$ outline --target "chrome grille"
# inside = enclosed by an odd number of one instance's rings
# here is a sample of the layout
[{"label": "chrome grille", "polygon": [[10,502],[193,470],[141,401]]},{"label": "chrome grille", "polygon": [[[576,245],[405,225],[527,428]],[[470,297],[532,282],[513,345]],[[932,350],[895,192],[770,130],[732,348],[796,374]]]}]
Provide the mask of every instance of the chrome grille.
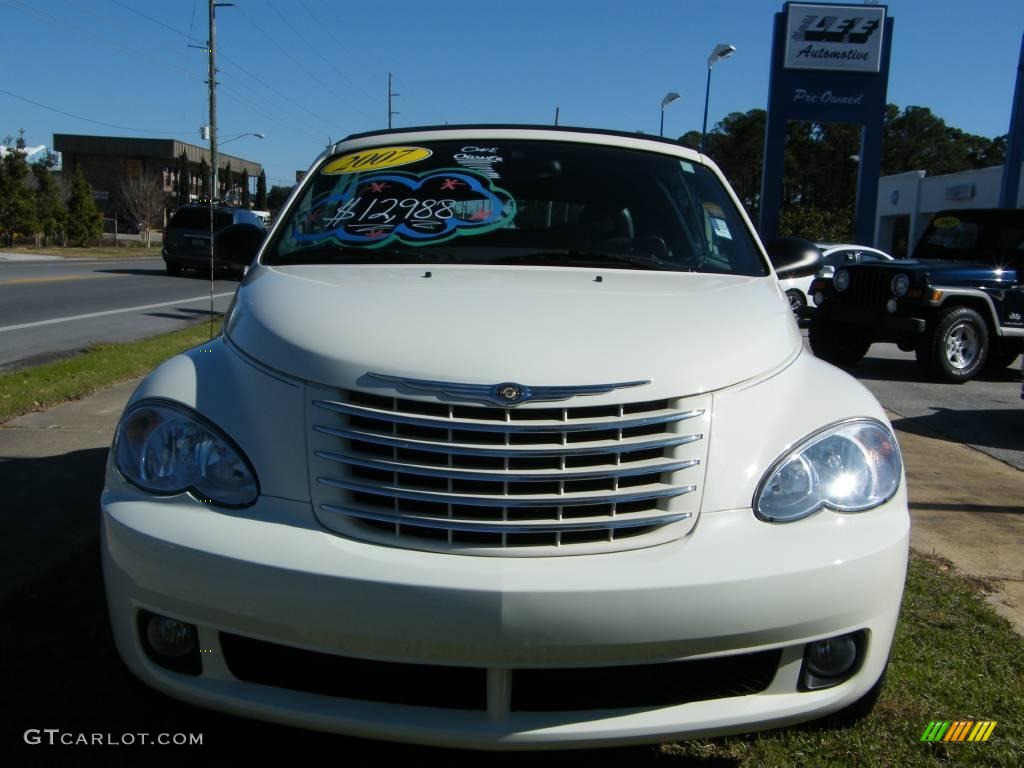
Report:
[{"label": "chrome grille", "polygon": [[477,554],[518,555],[571,554],[648,546],[682,536],[693,526],[698,511],[711,396],[598,406],[502,408],[383,396],[356,391],[323,390],[310,392],[311,482],[318,517],[328,527],[342,534],[395,546]]}]

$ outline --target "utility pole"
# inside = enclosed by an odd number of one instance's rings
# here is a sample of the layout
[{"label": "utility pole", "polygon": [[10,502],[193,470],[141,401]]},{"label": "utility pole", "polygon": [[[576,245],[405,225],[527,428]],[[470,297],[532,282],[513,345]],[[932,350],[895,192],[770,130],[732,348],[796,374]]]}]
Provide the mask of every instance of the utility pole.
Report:
[{"label": "utility pole", "polygon": [[557,126],[559,125],[559,117],[560,107],[556,105],[554,120],[554,125]]},{"label": "utility pole", "polygon": [[392,91],[392,73],[388,72],[388,129],[392,129],[392,116],[400,113],[392,110],[392,97],[401,95]]},{"label": "utility pole", "polygon": [[215,11],[216,7],[233,6],[234,3],[209,1],[209,24],[208,57],[209,65],[208,78],[209,102],[209,136],[211,163],[211,170],[210,175],[211,183],[209,203],[210,209],[210,334],[212,339],[213,333],[214,254],[213,244],[214,230],[214,201],[217,197],[218,179],[217,130],[216,91],[216,66],[215,62],[216,40]]}]

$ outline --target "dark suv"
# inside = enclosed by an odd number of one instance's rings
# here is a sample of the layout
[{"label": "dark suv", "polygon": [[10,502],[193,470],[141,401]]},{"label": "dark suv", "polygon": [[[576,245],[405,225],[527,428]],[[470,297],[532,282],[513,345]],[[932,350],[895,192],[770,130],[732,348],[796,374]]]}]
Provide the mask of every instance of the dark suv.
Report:
[{"label": "dark suv", "polygon": [[[168,274],[175,275],[181,273],[183,269],[190,268],[208,271],[210,266],[210,205],[202,203],[184,205],[174,213],[164,232],[162,252]],[[217,232],[232,224],[247,223],[263,227],[262,220],[247,209],[218,205],[213,205],[213,231]],[[215,260],[214,269],[238,272],[237,265]]]},{"label": "dark suv", "polygon": [[810,346],[817,356],[838,365],[852,365],[863,357],[873,342],[895,342],[903,351],[915,351],[920,368],[932,378],[953,383],[967,382],[983,369],[994,371],[1008,367],[1024,349],[1024,209],[978,209],[940,212],[936,214],[910,259],[848,266],[837,270],[831,280],[815,279],[811,292],[819,306],[809,329]]}]

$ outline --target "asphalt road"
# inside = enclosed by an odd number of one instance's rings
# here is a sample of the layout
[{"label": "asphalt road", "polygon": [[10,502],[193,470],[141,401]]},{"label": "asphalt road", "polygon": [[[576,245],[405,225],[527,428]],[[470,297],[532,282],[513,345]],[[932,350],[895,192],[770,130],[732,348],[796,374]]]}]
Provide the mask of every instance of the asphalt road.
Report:
[{"label": "asphalt road", "polygon": [[923,380],[912,353],[901,352],[894,344],[874,344],[865,359],[848,371],[866,385],[886,408],[901,418],[894,418],[897,426],[913,431],[910,423],[929,433],[935,433],[955,442],[964,443],[1024,471],[1024,402],[1021,398],[1020,357],[1012,366],[996,374],[986,374],[962,385],[942,384]]},{"label": "asphalt road", "polygon": [[[163,261],[156,257],[128,260],[0,262],[0,372],[35,364],[75,352],[94,343],[128,341],[178,329],[210,313],[210,284],[195,273],[189,276],[171,277],[165,274]],[[237,286],[235,281],[219,280],[214,283],[214,312],[224,312]]]},{"label": "asphalt road", "polygon": [[[53,359],[100,341],[126,341],[174,330],[209,314],[209,284],[198,276],[169,277],[160,258],[124,260],[21,262],[0,262],[0,372]],[[1020,398],[1021,377],[1018,366],[958,386],[923,381],[911,353],[902,353],[892,344],[876,344],[851,373],[867,385],[887,409],[925,430],[971,446],[1020,469],[1024,469],[1024,402]],[[238,283],[220,280],[214,283],[214,311],[224,312]],[[827,398],[829,393],[808,393]]]}]

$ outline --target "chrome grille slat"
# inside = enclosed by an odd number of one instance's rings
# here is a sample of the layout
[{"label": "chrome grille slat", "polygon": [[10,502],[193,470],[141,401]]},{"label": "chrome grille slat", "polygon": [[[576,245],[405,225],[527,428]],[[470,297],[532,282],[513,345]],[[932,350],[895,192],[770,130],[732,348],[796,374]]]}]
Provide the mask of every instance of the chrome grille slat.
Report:
[{"label": "chrome grille slat", "polygon": [[471,421],[415,416],[330,401],[316,400],[313,404],[317,407],[347,415],[404,425],[460,431],[496,432],[505,434],[539,432],[543,433],[601,431],[672,423],[694,418],[703,414],[703,409],[684,412],[655,413],[649,416],[633,419],[610,418],[577,422],[546,420],[540,423],[518,423],[510,421]]},{"label": "chrome grille slat", "polygon": [[668,524],[689,518],[693,514],[688,512],[671,513],[637,518],[622,518],[610,521],[603,518],[587,519],[572,521],[555,521],[548,523],[529,522],[524,524],[508,525],[503,521],[494,523],[446,518],[405,515],[391,516],[352,507],[343,507],[324,503],[321,508],[330,512],[386,523],[397,523],[418,527],[455,530],[482,533],[545,533],[572,531],[603,530],[608,528],[623,529]]},{"label": "chrome grille slat", "polygon": [[387,434],[359,429],[330,427],[325,425],[316,425],[312,428],[320,433],[351,440],[362,441],[395,448],[467,456],[488,456],[500,458],[553,456],[581,454],[612,454],[633,451],[641,451],[670,448],[702,440],[704,435],[700,433],[647,440],[636,438],[613,441],[604,440],[552,448],[513,448],[509,446],[491,447],[487,446],[455,443],[438,443],[407,438],[399,438]]},{"label": "chrome grille slat", "polygon": [[642,486],[635,491],[627,493],[602,494],[591,492],[556,495],[476,495],[414,491],[391,485],[370,485],[322,477],[318,477],[317,482],[326,485],[354,492],[422,502],[496,508],[520,508],[544,506],[568,506],[624,503],[641,500],[669,498],[694,492],[697,486],[666,486],[661,484]]},{"label": "chrome grille slat", "polygon": [[699,459],[674,462],[643,461],[624,465],[620,464],[600,465],[605,468],[577,472],[557,469],[516,472],[510,471],[494,472],[483,470],[466,470],[391,461],[383,461],[351,454],[318,451],[314,454],[328,461],[376,470],[428,477],[495,482],[524,482],[554,480],[568,481],[672,472],[696,466],[700,463]]},{"label": "chrome grille slat", "polygon": [[623,403],[579,398],[555,405],[493,406],[377,392],[331,390],[310,385],[307,414],[310,443],[310,480],[315,512],[323,525],[340,534],[387,546],[476,555],[534,556],[619,551],[669,542],[692,530],[700,505],[712,404],[711,394]]}]

